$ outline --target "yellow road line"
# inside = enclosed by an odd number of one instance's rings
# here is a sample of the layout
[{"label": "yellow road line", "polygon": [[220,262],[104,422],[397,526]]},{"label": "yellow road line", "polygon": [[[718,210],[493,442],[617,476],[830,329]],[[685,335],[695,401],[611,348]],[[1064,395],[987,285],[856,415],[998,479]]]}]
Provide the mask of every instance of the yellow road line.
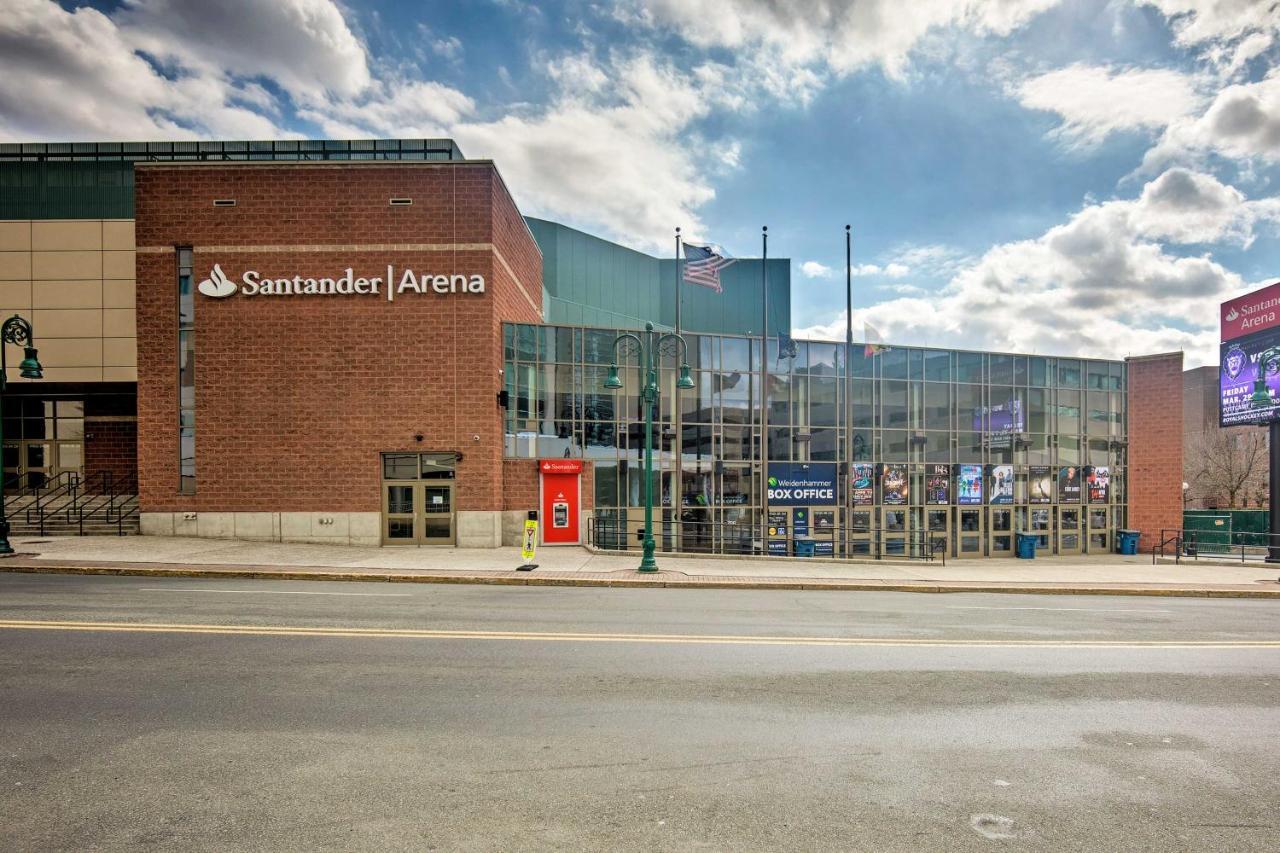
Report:
[{"label": "yellow road line", "polygon": [[335,628],[291,626],[20,620],[0,620],[0,629],[101,632],[201,634],[251,636],[408,639],[445,639],[571,642],[805,646],[920,647],[1095,648],[1227,649],[1250,648],[1280,648],[1280,641],[1187,641],[1017,640],[839,637],[805,637],[726,635],[495,631]]}]

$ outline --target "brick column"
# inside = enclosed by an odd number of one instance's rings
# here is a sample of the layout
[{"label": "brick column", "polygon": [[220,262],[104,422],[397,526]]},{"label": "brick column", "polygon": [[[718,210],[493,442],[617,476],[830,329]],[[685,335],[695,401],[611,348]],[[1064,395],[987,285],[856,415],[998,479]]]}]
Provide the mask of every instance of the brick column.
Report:
[{"label": "brick column", "polygon": [[1176,529],[1182,526],[1183,428],[1183,352],[1127,358],[1128,368],[1128,463],[1127,467],[1128,527],[1141,531],[1140,548],[1147,551],[1157,544],[1161,529]]}]

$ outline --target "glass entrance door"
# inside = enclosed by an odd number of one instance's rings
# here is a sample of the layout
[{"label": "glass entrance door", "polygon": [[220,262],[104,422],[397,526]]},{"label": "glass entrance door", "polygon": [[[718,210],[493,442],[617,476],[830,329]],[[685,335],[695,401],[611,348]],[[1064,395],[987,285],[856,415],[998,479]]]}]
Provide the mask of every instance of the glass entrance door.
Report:
[{"label": "glass entrance door", "polygon": [[1081,510],[1079,506],[1058,506],[1058,554],[1063,555],[1077,554],[1081,553],[1082,541]]},{"label": "glass entrance door", "polygon": [[947,507],[929,506],[924,509],[927,546],[931,546],[934,542],[938,542],[940,554],[945,554],[945,550],[950,547],[950,511]]},{"label": "glass entrance door", "polygon": [[880,538],[880,555],[885,556],[895,556],[902,557],[908,555],[908,535],[911,531],[908,508],[904,506],[885,507],[880,510],[881,515]]},{"label": "glass entrance door", "polygon": [[420,487],[423,495],[422,506],[423,507],[421,545],[455,545],[453,502],[453,483],[429,483]]},{"label": "glass entrance door", "polygon": [[983,509],[979,507],[957,507],[955,511],[956,522],[954,528],[955,556],[968,558],[979,557],[983,556]]},{"label": "glass entrance door", "polygon": [[1089,553],[1107,553],[1109,549],[1110,508],[1105,506],[1089,506],[1088,511],[1088,532],[1087,549]]},{"label": "glass entrance door", "polygon": [[383,530],[383,544],[417,545],[418,535],[417,521],[418,513],[418,487],[414,485],[389,485],[384,485]]},{"label": "glass entrance door", "polygon": [[989,509],[989,525],[988,555],[992,557],[1012,557],[1014,553],[1013,528],[1013,508],[998,508],[994,507]]},{"label": "glass entrance door", "polygon": [[452,483],[398,484],[384,484],[383,543],[390,545],[455,545],[455,530]]}]

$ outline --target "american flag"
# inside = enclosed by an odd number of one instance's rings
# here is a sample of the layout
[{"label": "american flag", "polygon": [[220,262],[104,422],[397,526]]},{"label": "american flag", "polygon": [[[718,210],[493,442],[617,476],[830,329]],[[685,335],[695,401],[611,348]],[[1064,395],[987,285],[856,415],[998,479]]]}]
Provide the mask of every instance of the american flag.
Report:
[{"label": "american flag", "polygon": [[719,293],[723,292],[720,280],[720,271],[734,263],[735,259],[727,256],[723,249],[717,246],[686,243],[684,245],[685,262],[683,279],[687,283],[710,288]]}]

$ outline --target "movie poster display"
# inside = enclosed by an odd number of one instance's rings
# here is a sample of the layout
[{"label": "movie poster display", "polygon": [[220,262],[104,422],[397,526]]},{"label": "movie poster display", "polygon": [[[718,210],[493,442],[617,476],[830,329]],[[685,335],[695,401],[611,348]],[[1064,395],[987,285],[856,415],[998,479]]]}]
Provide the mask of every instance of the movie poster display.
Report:
[{"label": "movie poster display", "polygon": [[1059,468],[1058,483],[1058,490],[1059,502],[1063,504],[1077,504],[1081,502],[1081,472],[1079,467],[1067,466]]},{"label": "movie poster display", "polygon": [[1220,344],[1220,426],[1231,426],[1268,423],[1280,416],[1280,360],[1272,358],[1264,365],[1259,358],[1264,351],[1280,345],[1280,328],[1273,328]]},{"label": "movie poster display", "polygon": [[1094,466],[1086,476],[1088,492],[1088,503],[1093,504],[1104,504],[1109,503],[1109,493],[1110,479],[1109,468],[1105,466]]},{"label": "movie poster display", "polygon": [[964,505],[980,505],[983,501],[982,490],[983,470],[981,465],[972,464],[966,465],[958,465],[957,486],[957,504]]},{"label": "movie poster display", "polygon": [[854,463],[851,467],[851,489],[852,501],[855,506],[869,506],[874,504],[874,466],[869,463]]},{"label": "movie poster display", "polygon": [[1028,504],[1049,504],[1053,502],[1053,482],[1052,469],[1048,466],[1030,466],[1028,470]]},{"label": "movie poster display", "polygon": [[908,498],[908,490],[907,467],[903,465],[885,465],[883,470],[882,485],[882,504],[888,506],[906,505]]},{"label": "movie poster display", "polygon": [[1012,465],[995,465],[992,471],[990,501],[991,505],[1010,505],[1014,503],[1014,470]]},{"label": "movie poster display", "polygon": [[945,505],[950,503],[950,466],[943,464],[931,464],[926,466],[926,486],[925,503],[929,505]]}]

